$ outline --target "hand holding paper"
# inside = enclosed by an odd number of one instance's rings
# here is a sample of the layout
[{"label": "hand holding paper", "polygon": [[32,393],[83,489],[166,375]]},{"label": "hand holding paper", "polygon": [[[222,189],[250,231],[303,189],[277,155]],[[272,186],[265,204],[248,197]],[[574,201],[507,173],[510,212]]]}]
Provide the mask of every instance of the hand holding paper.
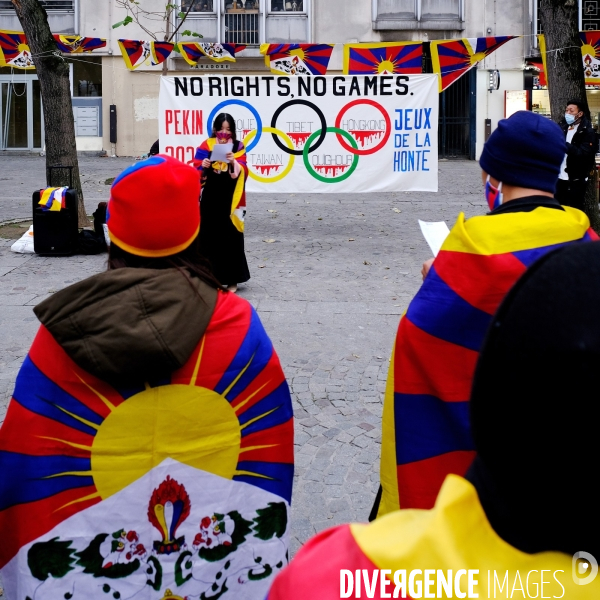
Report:
[{"label": "hand holding paper", "polygon": [[418,220],[422,233],[432,252],[435,258],[438,253],[443,243],[450,232],[447,225],[444,221],[438,222],[427,222],[420,220]]},{"label": "hand holding paper", "polygon": [[214,146],[212,150],[210,159],[212,163],[216,161],[221,162],[229,162],[227,159],[227,154],[233,151],[233,143],[218,144],[217,142]]}]

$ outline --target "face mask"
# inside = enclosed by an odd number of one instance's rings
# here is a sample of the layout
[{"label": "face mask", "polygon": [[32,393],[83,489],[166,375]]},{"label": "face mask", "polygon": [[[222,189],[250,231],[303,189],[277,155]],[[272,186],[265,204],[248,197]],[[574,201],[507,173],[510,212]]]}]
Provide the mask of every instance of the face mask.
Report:
[{"label": "face mask", "polygon": [[230,132],[222,132],[220,131],[216,133],[216,136],[218,140],[228,140],[232,137]]},{"label": "face mask", "polygon": [[498,207],[502,204],[502,182],[500,182],[498,188],[494,187],[490,182],[490,175],[488,175],[486,180],[485,189],[485,196],[491,211]]},{"label": "face mask", "polygon": [[570,125],[574,123],[576,119],[574,115],[567,113],[565,115],[565,119],[568,125]]}]

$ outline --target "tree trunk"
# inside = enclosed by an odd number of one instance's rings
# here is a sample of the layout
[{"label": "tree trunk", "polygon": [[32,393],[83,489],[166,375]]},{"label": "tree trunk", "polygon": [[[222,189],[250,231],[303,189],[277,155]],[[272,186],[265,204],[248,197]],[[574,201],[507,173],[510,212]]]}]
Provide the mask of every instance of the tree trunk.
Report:
[{"label": "tree trunk", "polygon": [[[49,26],[46,11],[37,0],[12,0],[15,10],[27,39],[28,44],[32,53],[39,81],[43,108],[45,131],[46,166],[64,165],[73,167],[73,186],[77,191],[79,200],[78,211],[79,226],[84,227],[90,224],[85,211],[81,186],[76,147],[74,121],[72,109],[68,63],[60,56]],[[55,174],[52,182],[47,181],[47,185],[69,185],[67,170],[58,170]]]},{"label": "tree trunk", "polygon": [[[578,2],[574,0],[540,0],[539,11],[546,44],[546,62],[548,87],[552,119],[559,123],[563,118],[567,102],[572,99],[579,99],[583,102],[585,115],[589,120],[590,114],[586,94],[578,19]],[[594,183],[595,177],[590,177],[584,204],[584,208],[593,229],[600,234],[600,216]]]}]

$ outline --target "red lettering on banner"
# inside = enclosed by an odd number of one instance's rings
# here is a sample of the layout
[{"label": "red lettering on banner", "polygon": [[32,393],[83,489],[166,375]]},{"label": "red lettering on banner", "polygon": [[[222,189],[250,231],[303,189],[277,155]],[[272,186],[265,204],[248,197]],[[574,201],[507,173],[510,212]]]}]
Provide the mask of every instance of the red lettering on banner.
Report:
[{"label": "red lettering on banner", "polygon": [[202,110],[165,110],[165,117],[166,134],[173,134],[169,126],[174,124],[174,135],[203,135],[203,115]]},{"label": "red lettering on banner", "polygon": [[194,110],[192,113],[192,131],[194,135],[199,135],[203,134],[203,121],[202,110]]},{"label": "red lettering on banner", "polygon": [[[195,148],[192,146],[185,147],[181,146],[173,147],[168,145],[165,149],[165,153],[187,164],[192,164],[194,159],[195,153]],[[186,160],[186,153],[189,157],[189,160]]]}]

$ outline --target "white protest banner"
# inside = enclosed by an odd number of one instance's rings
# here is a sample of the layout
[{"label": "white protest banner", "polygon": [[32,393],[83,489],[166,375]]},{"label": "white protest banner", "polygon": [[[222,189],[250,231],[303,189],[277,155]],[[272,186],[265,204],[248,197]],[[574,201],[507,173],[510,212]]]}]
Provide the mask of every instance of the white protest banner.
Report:
[{"label": "white protest banner", "polygon": [[160,150],[188,163],[192,162],[196,148],[211,134],[214,117],[223,112],[231,113],[236,123],[237,136],[246,145],[249,176],[246,190],[257,192],[295,192],[316,193],[339,192],[381,192],[405,190],[438,191],[437,127],[438,119],[438,80],[436,75],[350,76],[251,76],[216,76],[162,77],[159,102]]}]

